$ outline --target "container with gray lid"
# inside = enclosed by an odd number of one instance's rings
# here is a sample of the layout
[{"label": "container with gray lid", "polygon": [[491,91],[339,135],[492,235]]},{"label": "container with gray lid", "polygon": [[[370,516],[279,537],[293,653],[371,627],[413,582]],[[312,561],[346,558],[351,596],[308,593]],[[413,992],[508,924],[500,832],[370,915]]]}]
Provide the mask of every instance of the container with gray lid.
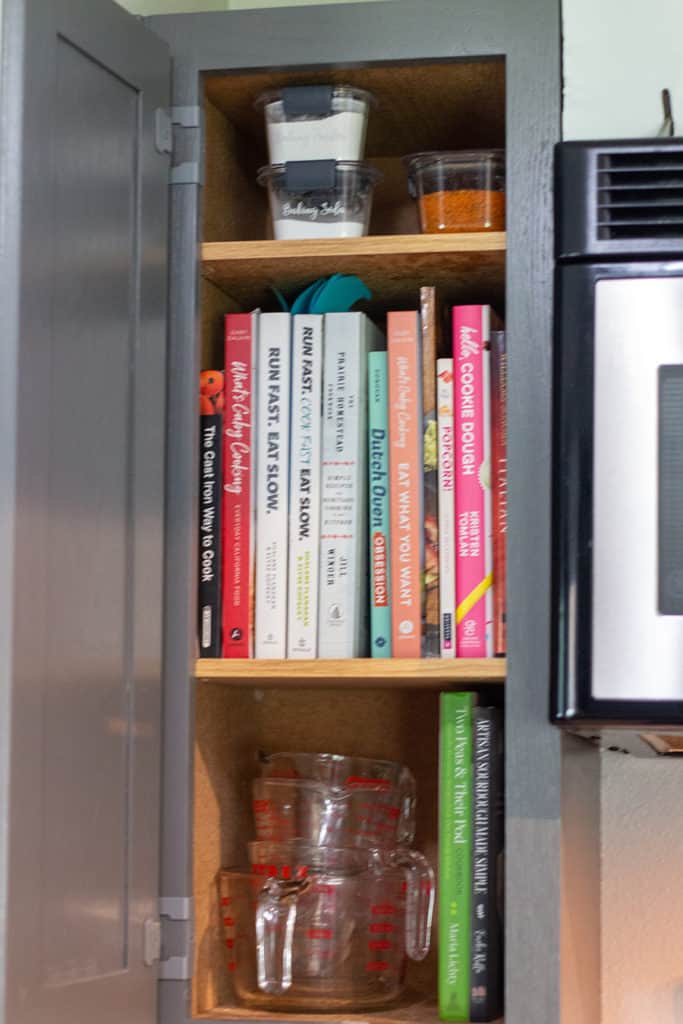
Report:
[{"label": "container with gray lid", "polygon": [[291,161],[302,161],[328,159],[355,161],[363,158],[369,108],[375,101],[370,92],[346,85],[304,85],[266,91],[257,98],[256,105],[264,108],[270,163],[279,164]]}]

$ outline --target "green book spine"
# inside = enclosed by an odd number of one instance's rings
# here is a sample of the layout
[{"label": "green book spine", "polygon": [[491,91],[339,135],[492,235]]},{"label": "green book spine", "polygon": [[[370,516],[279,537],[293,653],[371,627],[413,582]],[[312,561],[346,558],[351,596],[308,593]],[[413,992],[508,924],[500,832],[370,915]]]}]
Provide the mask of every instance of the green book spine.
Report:
[{"label": "green book spine", "polygon": [[391,658],[391,601],[389,471],[388,384],[387,351],[376,351],[368,353],[368,423],[369,453],[369,531],[371,656],[381,658]]},{"label": "green book spine", "polygon": [[470,1021],[470,934],[471,912],[472,806],[472,734],[474,695],[470,693],[442,693],[440,701],[439,892],[439,940],[438,973],[439,1013],[441,1020],[457,1022]]}]

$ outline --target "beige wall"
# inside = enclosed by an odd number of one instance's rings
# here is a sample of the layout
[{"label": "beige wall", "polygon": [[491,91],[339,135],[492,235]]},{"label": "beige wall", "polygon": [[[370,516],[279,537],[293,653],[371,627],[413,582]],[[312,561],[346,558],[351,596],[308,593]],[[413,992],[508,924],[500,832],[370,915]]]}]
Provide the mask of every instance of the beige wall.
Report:
[{"label": "beige wall", "polygon": [[[602,816],[603,1011],[601,1024],[683,1024],[683,763],[641,760],[610,753],[603,755]],[[679,134],[683,128],[683,3],[679,0],[625,0],[563,0],[564,138],[607,138],[653,136],[661,124],[660,90],[670,88]]]}]

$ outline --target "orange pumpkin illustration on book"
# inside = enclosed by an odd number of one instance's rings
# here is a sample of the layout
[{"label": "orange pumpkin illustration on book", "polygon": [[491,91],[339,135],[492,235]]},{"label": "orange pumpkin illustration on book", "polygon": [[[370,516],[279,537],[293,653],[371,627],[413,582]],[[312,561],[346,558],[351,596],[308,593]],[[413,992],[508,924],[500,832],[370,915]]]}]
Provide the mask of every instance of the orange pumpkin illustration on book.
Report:
[{"label": "orange pumpkin illustration on book", "polygon": [[201,371],[200,378],[200,415],[209,415],[222,414],[224,407],[224,375],[221,371],[211,370]]}]

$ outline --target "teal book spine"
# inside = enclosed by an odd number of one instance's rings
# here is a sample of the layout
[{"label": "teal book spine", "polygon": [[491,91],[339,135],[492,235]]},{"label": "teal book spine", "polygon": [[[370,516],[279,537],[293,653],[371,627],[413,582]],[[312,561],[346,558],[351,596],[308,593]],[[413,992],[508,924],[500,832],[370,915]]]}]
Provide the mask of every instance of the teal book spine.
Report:
[{"label": "teal book spine", "polygon": [[470,1021],[470,970],[472,855],[472,738],[474,695],[470,693],[442,693],[440,700],[439,830],[439,912],[438,991],[439,1016],[442,1021],[465,1022]]},{"label": "teal book spine", "polygon": [[368,354],[368,414],[369,466],[369,564],[371,653],[372,657],[385,658],[391,657],[391,606],[389,469],[388,385],[387,352],[377,351]]}]

